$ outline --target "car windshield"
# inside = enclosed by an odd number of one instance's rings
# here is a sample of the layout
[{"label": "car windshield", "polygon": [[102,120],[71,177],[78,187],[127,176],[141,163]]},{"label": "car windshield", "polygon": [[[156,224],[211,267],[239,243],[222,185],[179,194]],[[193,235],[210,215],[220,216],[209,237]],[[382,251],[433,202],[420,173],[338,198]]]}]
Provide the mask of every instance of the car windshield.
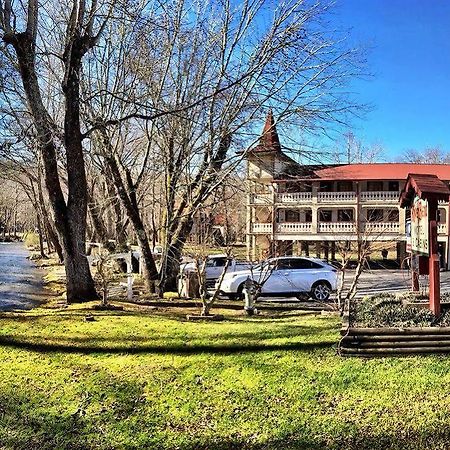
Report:
[{"label": "car windshield", "polygon": [[275,264],[273,261],[269,262],[270,261],[265,261],[254,266],[253,267],[252,271],[253,270],[261,271],[267,269],[271,269],[273,268]]}]

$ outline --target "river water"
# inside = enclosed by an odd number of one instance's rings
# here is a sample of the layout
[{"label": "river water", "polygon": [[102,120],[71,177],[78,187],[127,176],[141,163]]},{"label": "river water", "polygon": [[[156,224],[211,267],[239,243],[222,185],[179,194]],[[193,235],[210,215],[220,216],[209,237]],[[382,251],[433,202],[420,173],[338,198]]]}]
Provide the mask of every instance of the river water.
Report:
[{"label": "river water", "polygon": [[0,243],[0,311],[6,311],[18,309],[30,309],[38,305],[43,299],[45,292],[42,281],[43,271],[35,266],[32,261],[28,260],[29,253],[22,243]]}]

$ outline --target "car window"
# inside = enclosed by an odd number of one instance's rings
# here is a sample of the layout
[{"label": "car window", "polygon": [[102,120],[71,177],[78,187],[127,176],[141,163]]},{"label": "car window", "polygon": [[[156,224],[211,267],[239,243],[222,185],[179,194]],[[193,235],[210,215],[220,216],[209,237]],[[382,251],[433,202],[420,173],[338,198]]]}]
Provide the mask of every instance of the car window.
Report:
[{"label": "car window", "polygon": [[292,260],[291,261],[291,268],[296,270],[307,269],[314,269],[321,268],[323,267],[319,264],[315,262],[305,259],[294,259]]},{"label": "car window", "polygon": [[206,263],[207,267],[224,267],[226,263],[227,258],[211,258],[213,259],[208,259]]},{"label": "car window", "polygon": [[281,259],[276,262],[276,269],[279,270],[283,270],[290,269],[291,267],[290,260],[288,259]]}]

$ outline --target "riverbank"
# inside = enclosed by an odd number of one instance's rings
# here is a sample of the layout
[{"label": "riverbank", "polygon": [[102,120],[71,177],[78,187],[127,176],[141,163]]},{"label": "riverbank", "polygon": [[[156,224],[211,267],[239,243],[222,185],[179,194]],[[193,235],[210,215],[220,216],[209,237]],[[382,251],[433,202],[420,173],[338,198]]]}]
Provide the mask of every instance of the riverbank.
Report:
[{"label": "riverbank", "polygon": [[37,267],[33,262],[28,259],[30,253],[22,243],[0,243],[0,311],[6,311],[18,309],[23,310],[30,309],[37,306],[46,300],[49,293],[44,286],[43,278],[45,271]]}]

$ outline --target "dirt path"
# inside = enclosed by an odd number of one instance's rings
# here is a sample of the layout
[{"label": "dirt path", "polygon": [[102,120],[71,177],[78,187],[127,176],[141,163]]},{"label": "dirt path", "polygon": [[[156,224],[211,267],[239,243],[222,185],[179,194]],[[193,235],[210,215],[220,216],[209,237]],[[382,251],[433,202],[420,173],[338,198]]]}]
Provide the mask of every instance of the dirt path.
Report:
[{"label": "dirt path", "polygon": [[0,311],[6,311],[18,309],[30,309],[38,305],[46,294],[43,285],[42,278],[43,272],[27,259],[29,253],[21,243],[0,243]]}]

